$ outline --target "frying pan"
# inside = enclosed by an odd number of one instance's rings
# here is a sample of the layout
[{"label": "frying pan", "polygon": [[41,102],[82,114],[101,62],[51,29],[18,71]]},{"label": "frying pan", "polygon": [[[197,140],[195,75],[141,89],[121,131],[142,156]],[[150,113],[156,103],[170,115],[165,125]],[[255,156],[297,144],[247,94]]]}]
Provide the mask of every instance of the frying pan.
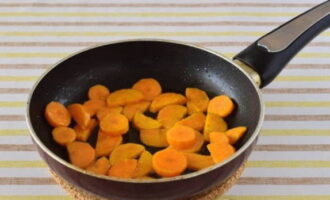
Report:
[{"label": "frying pan", "polygon": [[[160,40],[135,40],[115,42],[91,48],[71,56],[61,61],[51,68],[41,77],[32,90],[27,105],[27,122],[32,138],[36,145],[41,156],[51,169],[61,177],[77,187],[103,197],[119,200],[133,200],[137,199],[152,200],[167,200],[188,198],[206,191],[222,183],[237,170],[248,157],[256,143],[263,120],[264,112],[260,89],[270,83],[297,52],[312,39],[330,24],[330,2],[328,1],[315,7],[286,23],[258,40],[237,55],[232,60],[212,51],[193,45],[170,41]],[[237,108],[231,116],[226,119],[231,127],[243,125],[248,127],[248,131],[236,146],[237,152],[231,157],[223,162],[196,172],[184,174],[177,177],[152,180],[140,180],[120,179],[92,174],[69,164],[66,149],[56,144],[51,137],[51,128],[46,122],[43,114],[46,104],[52,101],[58,101],[66,105],[75,102],[82,102],[87,99],[86,94],[89,87],[95,84],[104,84],[112,90],[131,87],[133,83],[142,78],[151,77],[157,79],[163,87],[164,91],[170,91],[182,93],[186,87],[197,87],[207,91],[211,97],[220,94],[227,94],[234,100]],[[138,135],[134,130],[130,130],[124,141],[139,142]],[[89,143],[94,144],[96,138],[90,138]]]}]

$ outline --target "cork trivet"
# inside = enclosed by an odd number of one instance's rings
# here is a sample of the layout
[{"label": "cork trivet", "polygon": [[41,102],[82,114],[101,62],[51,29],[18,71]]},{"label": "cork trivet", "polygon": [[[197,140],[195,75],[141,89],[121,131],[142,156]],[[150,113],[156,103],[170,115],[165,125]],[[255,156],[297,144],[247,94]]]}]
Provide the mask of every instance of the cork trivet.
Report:
[{"label": "cork trivet", "polygon": [[[208,191],[204,193],[185,200],[213,200],[220,196],[221,196],[234,185],[241,175],[245,167],[245,164],[243,164],[226,182],[220,185],[215,187]],[[112,199],[107,199],[88,192],[80,188],[78,188],[69,183],[60,177],[54,172],[51,169],[50,172],[57,183],[71,196],[76,200],[110,200]]]}]

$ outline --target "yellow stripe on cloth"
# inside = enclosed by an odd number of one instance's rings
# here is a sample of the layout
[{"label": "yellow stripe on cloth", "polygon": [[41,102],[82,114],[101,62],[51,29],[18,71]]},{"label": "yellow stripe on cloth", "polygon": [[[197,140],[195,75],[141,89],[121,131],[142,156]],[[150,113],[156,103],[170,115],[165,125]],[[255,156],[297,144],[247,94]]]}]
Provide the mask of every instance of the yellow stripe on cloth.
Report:
[{"label": "yellow stripe on cloth", "polygon": [[305,102],[287,101],[277,101],[279,102],[272,101],[268,101],[270,102],[265,102],[266,106],[269,107],[329,107],[330,105],[330,101],[323,101],[317,102],[319,101],[311,102]]},{"label": "yellow stripe on cloth", "polygon": [[28,129],[0,129],[0,136],[27,136],[28,134]]},{"label": "yellow stripe on cloth", "polygon": [[330,161],[316,161],[305,160],[301,161],[248,161],[247,163],[247,167],[262,168],[330,168]]},{"label": "yellow stripe on cloth", "polygon": [[330,136],[330,129],[325,130],[309,129],[311,130],[305,129],[265,129],[261,130],[261,135],[264,136]]},{"label": "yellow stripe on cloth", "polygon": [[43,168],[47,166],[44,162],[40,160],[36,161],[14,161],[8,160],[10,161],[0,161],[0,168]]},{"label": "yellow stripe on cloth", "polygon": [[0,107],[24,107],[26,104],[26,102],[18,101],[0,101]]}]

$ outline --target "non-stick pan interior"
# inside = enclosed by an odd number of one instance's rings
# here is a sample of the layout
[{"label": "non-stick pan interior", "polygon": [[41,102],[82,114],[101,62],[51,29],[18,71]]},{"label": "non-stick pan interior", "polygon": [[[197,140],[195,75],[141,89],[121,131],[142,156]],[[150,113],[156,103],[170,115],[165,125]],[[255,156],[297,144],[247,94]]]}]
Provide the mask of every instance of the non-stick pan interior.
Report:
[{"label": "non-stick pan interior", "polygon": [[[158,80],[162,86],[164,92],[170,91],[184,94],[185,88],[190,87],[196,87],[207,91],[210,97],[221,94],[226,94],[233,98],[236,104],[235,112],[231,116],[226,119],[229,123],[229,127],[242,126],[248,126],[248,133],[237,143],[236,148],[239,148],[247,141],[254,131],[260,117],[260,101],[257,91],[250,80],[237,68],[228,61],[210,52],[194,47],[186,45],[159,41],[132,41],[106,45],[88,50],[78,54],[60,63],[45,75],[36,87],[31,97],[30,104],[28,110],[32,128],[39,138],[50,150],[63,159],[68,160],[65,148],[58,145],[54,142],[51,136],[52,127],[47,124],[44,115],[45,105],[51,101],[58,101],[66,105],[79,102],[82,103],[87,99],[87,92],[89,87],[96,84],[104,84],[112,91],[119,89],[131,87],[133,83],[142,78],[152,77]],[[130,129],[130,133],[125,137],[125,141],[139,142],[138,132]],[[90,143],[95,143],[95,136],[90,139]]]}]

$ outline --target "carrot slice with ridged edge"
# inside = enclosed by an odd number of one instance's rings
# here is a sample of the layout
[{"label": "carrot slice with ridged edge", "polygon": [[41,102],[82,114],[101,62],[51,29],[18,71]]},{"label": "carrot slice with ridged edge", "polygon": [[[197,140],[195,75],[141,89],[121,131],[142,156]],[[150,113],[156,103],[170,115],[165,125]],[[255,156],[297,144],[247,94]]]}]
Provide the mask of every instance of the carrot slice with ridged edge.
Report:
[{"label": "carrot slice with ridged edge", "polygon": [[123,139],[122,136],[112,136],[108,134],[103,132],[100,130],[98,133],[95,149],[97,158],[98,157],[103,156],[109,156],[112,151],[118,146],[122,143]]},{"label": "carrot slice with ridged edge", "polygon": [[72,128],[66,127],[57,127],[52,130],[52,136],[55,142],[63,146],[67,145],[69,143],[73,142],[76,138],[76,133]]},{"label": "carrot slice with ridged edge", "polygon": [[88,125],[91,118],[90,114],[87,111],[84,107],[83,105],[75,103],[68,106],[68,110],[70,113],[72,117],[78,125],[82,127],[82,128],[86,128]]},{"label": "carrot slice with ridged edge", "polygon": [[221,96],[217,96],[211,99],[208,105],[207,112],[210,113],[215,114],[221,117],[226,117],[230,114],[231,114],[234,109],[234,104],[233,102],[228,96],[224,95],[219,95]]},{"label": "carrot slice with ridged edge", "polygon": [[96,157],[95,155],[95,151],[91,145],[85,142],[74,141],[74,142],[67,144],[67,149],[71,163],[76,166],[81,168],[85,168],[91,164],[94,161]]},{"label": "carrot slice with ridged edge", "polygon": [[49,124],[50,125],[54,127],[67,126],[69,126],[71,122],[71,116],[69,112],[66,107],[62,104],[58,102],[53,101],[49,103],[48,103],[45,110],[45,115],[46,119]]},{"label": "carrot slice with ridged edge", "polygon": [[152,78],[143,78],[145,79],[141,79],[134,84],[132,88],[141,91],[143,94],[145,99],[150,101],[154,99],[154,98],[160,94],[161,94],[162,90],[161,86],[158,81]]},{"label": "carrot slice with ridged edge", "polygon": [[140,130],[147,129],[156,129],[161,127],[161,123],[154,119],[143,114],[139,112],[137,113],[136,113],[133,119],[133,123],[134,127]]},{"label": "carrot slice with ridged edge", "polygon": [[121,106],[129,104],[138,102],[144,99],[143,93],[138,90],[132,89],[123,89],[112,92],[107,98],[107,105],[110,107],[117,106]]},{"label": "carrot slice with ridged edge", "polygon": [[188,126],[198,131],[204,130],[203,129],[205,125],[205,121],[206,117],[202,112],[197,112],[199,113],[194,113],[187,117],[177,122],[176,124]]},{"label": "carrot slice with ridged edge", "polygon": [[180,94],[176,93],[164,93],[159,95],[155,98],[154,98],[150,106],[149,111],[153,113],[155,113],[157,112],[164,107],[168,105],[179,104],[177,105],[182,105],[186,103],[186,97]]},{"label": "carrot slice with ridged edge", "polygon": [[100,129],[104,132],[114,136],[122,135],[127,133],[129,129],[129,123],[127,119],[124,115],[115,113],[113,113],[105,116],[100,122]]},{"label": "carrot slice with ridged edge", "polygon": [[134,117],[135,114],[139,112],[143,113],[144,112],[149,108],[150,104],[150,102],[148,101],[143,101],[132,104],[126,105],[123,110],[123,114],[127,117],[129,121],[132,121]]},{"label": "carrot slice with ridged edge", "polygon": [[224,132],[228,129],[228,126],[225,120],[219,116],[211,113],[208,113],[206,117],[204,129],[204,137],[206,141],[209,141],[209,135],[210,133],[215,131]]},{"label": "carrot slice with ridged edge", "polygon": [[118,162],[123,160],[128,159],[138,158],[145,150],[144,146],[139,144],[131,143],[126,143],[118,146],[114,149],[110,155],[110,164],[113,165]]},{"label": "carrot slice with ridged edge", "polygon": [[96,85],[95,85],[89,88],[88,93],[88,95],[89,99],[94,100],[100,100],[105,101],[107,97],[110,93],[109,89],[106,86],[98,84]]},{"label": "carrot slice with ridged edge", "polygon": [[108,172],[108,176],[111,176],[121,178],[133,178],[133,175],[134,177],[138,162],[136,159],[126,159],[112,165]]},{"label": "carrot slice with ridged edge", "polygon": [[221,162],[226,159],[228,158],[235,153],[235,148],[231,145],[228,143],[211,143],[207,145],[207,149],[208,149],[214,162],[217,163]]},{"label": "carrot slice with ridged edge", "polygon": [[148,146],[161,148],[162,147],[166,147],[169,145],[167,141],[167,137],[166,135],[167,129],[146,129],[140,131],[140,139],[143,144]]},{"label": "carrot slice with ridged edge", "polygon": [[183,153],[174,149],[170,148],[168,148],[163,150],[156,152],[153,156],[152,160],[153,168],[158,175],[162,177],[172,177],[177,176],[184,172],[187,167],[187,159]]},{"label": "carrot slice with ridged edge", "polygon": [[170,128],[175,125],[174,124],[185,116],[187,112],[187,108],[181,105],[170,105],[166,106],[160,110],[157,116],[157,120],[166,128]]},{"label": "carrot slice with ridged edge", "polygon": [[100,158],[86,168],[87,171],[102,175],[106,175],[110,167],[110,163],[109,161],[106,157],[102,157]]}]

